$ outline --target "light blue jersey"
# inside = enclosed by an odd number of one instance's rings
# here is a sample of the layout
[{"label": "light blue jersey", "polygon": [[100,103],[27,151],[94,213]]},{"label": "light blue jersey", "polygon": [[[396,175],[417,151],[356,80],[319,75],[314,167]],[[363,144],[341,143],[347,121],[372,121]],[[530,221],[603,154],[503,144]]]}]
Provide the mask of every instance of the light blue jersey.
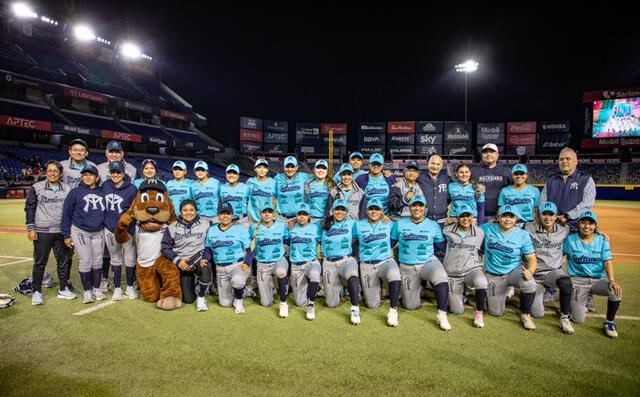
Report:
[{"label": "light blue jersey", "polygon": [[257,261],[269,263],[278,261],[284,257],[284,243],[290,239],[288,226],[282,221],[276,220],[271,226],[267,226],[261,223],[254,223],[249,230],[249,234],[252,238],[255,234],[255,257]]},{"label": "light blue jersey", "polygon": [[567,255],[567,271],[570,276],[575,276],[597,278],[601,278],[605,276],[604,262],[612,259],[610,244],[603,235],[597,234],[591,242],[587,244],[581,240],[578,233],[573,233],[566,237],[563,243],[563,253]]},{"label": "light blue jersey", "polygon": [[391,189],[384,176],[381,174],[380,176],[376,177],[369,175],[367,186],[364,190],[366,199],[369,200],[375,198],[379,200],[383,208],[382,208],[385,214],[389,213],[388,199],[390,194]]},{"label": "light blue jersey", "polygon": [[260,212],[266,203],[272,204],[276,191],[276,183],[273,178],[269,177],[263,182],[259,182],[256,177],[251,177],[247,183],[249,191],[248,208],[248,213],[255,222],[261,219]]},{"label": "light blue jersey", "polygon": [[210,177],[206,182],[202,183],[196,180],[191,185],[192,198],[196,203],[197,207],[197,211],[200,216],[211,217],[217,216],[219,196],[220,183],[217,179]]},{"label": "light blue jersey", "polygon": [[535,252],[532,240],[528,232],[520,228],[514,228],[511,232],[505,233],[502,232],[498,223],[485,223],[480,226],[485,233],[484,250],[484,256],[485,270],[490,273],[499,275],[503,275],[508,273],[522,264],[522,255],[530,254]]},{"label": "light blue jersey", "polygon": [[189,179],[185,179],[179,182],[175,178],[166,183],[167,191],[170,197],[175,208],[176,215],[180,215],[180,205],[183,201],[188,199],[192,199],[191,187],[193,180]]},{"label": "light blue jersey", "polygon": [[205,245],[213,254],[213,259],[215,263],[230,263],[243,260],[245,256],[246,249],[250,248],[250,241],[248,229],[241,225],[234,225],[224,231],[220,229],[219,224],[211,226],[208,230],[205,241]]},{"label": "light blue jersey", "polygon": [[310,206],[310,216],[314,218],[323,218],[327,215],[325,211],[329,195],[329,188],[326,183],[319,183],[315,178],[305,183],[305,202]]},{"label": "light blue jersey", "polygon": [[[356,178],[361,175],[369,173],[368,172],[368,171],[361,168],[357,171],[354,172],[352,176],[352,180],[355,181]],[[341,182],[340,174],[338,173],[336,173],[333,178],[333,180],[337,185],[340,181]]]},{"label": "light blue jersey", "polygon": [[449,216],[452,217],[456,217],[459,213],[459,208],[463,205],[469,205],[477,214],[478,210],[477,203],[481,203],[485,201],[485,196],[483,192],[476,200],[474,187],[470,183],[463,185],[456,181],[449,183],[447,189],[451,204]]},{"label": "light blue jersey", "polygon": [[440,226],[433,220],[426,218],[421,222],[417,223],[413,222],[409,217],[402,217],[396,223],[396,227],[392,229],[391,239],[398,240],[399,258],[401,263],[409,265],[416,265],[425,263],[432,259],[434,252],[434,243],[444,242],[444,238]]},{"label": "light blue jersey", "polygon": [[247,206],[249,195],[249,188],[247,184],[239,182],[235,186],[231,186],[229,183],[225,183],[220,186],[220,193],[219,191],[220,202],[227,202],[231,204],[234,210],[233,217],[236,218],[241,218],[246,216],[248,208]]},{"label": "light blue jersey", "polygon": [[309,174],[301,172],[297,172],[293,178],[289,178],[283,173],[279,174],[275,177],[276,187],[277,211],[279,214],[288,216],[295,215],[300,204],[304,203],[304,187],[306,182],[312,177]]},{"label": "light blue jersey", "polygon": [[348,218],[346,218],[340,222],[334,222],[328,230],[322,229],[322,252],[324,257],[338,257],[352,255],[352,242],[355,225],[355,220]]},{"label": "light blue jersey", "polygon": [[520,220],[530,222],[535,219],[534,207],[538,206],[540,195],[540,191],[534,186],[530,185],[526,185],[522,188],[518,190],[512,185],[502,188],[502,189],[499,195],[498,202],[498,206],[509,205],[513,206],[518,212]]},{"label": "light blue jersey", "polygon": [[368,219],[362,219],[357,221],[355,226],[354,235],[359,240],[359,257],[361,261],[373,261],[386,259],[392,257],[393,253],[391,249],[391,241],[392,229],[396,228],[396,222],[384,222],[380,220],[372,224]]},{"label": "light blue jersey", "polygon": [[297,222],[294,227],[290,232],[290,262],[304,262],[313,260],[317,258],[317,245],[321,239],[321,231],[318,223],[309,223],[302,228]]}]

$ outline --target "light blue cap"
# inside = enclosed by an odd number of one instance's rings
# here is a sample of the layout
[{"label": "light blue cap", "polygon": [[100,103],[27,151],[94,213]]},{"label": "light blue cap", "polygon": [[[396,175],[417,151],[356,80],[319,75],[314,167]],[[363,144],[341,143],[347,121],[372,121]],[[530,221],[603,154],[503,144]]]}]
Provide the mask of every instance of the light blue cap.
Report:
[{"label": "light blue cap", "polygon": [[317,160],[314,166],[314,168],[318,167],[319,166],[323,166],[328,169],[328,162],[326,160],[320,159],[321,160]]},{"label": "light blue cap", "polygon": [[231,171],[235,172],[239,174],[239,167],[235,164],[231,164],[227,166],[226,171],[227,173]]},{"label": "light blue cap", "polygon": [[522,172],[526,174],[528,173],[527,167],[523,164],[517,164],[512,167],[512,174],[514,174],[517,172]]},{"label": "light blue cap", "polygon": [[351,153],[351,154],[349,158],[351,159],[355,157],[360,157],[358,158],[364,159],[364,156],[359,152],[358,151]]},{"label": "light blue cap", "polygon": [[503,205],[505,206],[501,206],[498,212],[498,216],[500,216],[506,213],[510,213],[516,216],[517,217],[519,217],[519,213],[515,207],[511,205]]},{"label": "light blue cap", "polygon": [[422,195],[415,195],[410,199],[409,204],[410,206],[414,204],[415,203],[421,203],[424,205],[426,205],[426,200],[424,196]]},{"label": "light blue cap", "polygon": [[462,216],[461,215],[466,213],[470,214],[474,216],[477,216],[477,211],[472,207],[466,204],[463,204],[458,207],[458,216]]},{"label": "light blue cap", "polygon": [[261,213],[262,212],[266,210],[271,210],[275,211],[274,205],[273,205],[271,201],[264,203],[261,209]]},{"label": "light blue cap", "polygon": [[194,170],[195,170],[199,168],[203,168],[204,170],[208,170],[208,164],[204,161],[197,161],[194,166]]},{"label": "light blue cap", "polygon": [[339,174],[342,174],[342,172],[347,171],[353,173],[354,171],[353,167],[349,164],[343,164],[340,169],[339,172]]},{"label": "light blue cap", "polygon": [[554,215],[557,214],[557,206],[552,202],[542,202],[544,203],[540,203],[538,208],[540,213],[548,212],[552,212]]},{"label": "light blue cap", "polygon": [[267,160],[263,158],[259,158],[255,163],[254,168],[256,168],[261,165],[263,165],[267,167],[269,166],[269,164]]},{"label": "light blue cap", "polygon": [[382,205],[381,201],[377,198],[372,198],[367,201],[367,209],[371,208],[372,207],[376,207],[381,209],[383,208]]},{"label": "light blue cap", "polygon": [[370,165],[372,163],[377,163],[384,164],[384,157],[379,153],[375,153],[370,156],[369,161]]},{"label": "light blue cap", "polygon": [[345,200],[341,199],[336,199],[333,204],[332,209],[335,209],[339,207],[342,207],[346,209],[349,207],[347,207],[347,203]]},{"label": "light blue cap", "polygon": [[310,213],[310,207],[309,205],[305,203],[301,203],[298,208],[297,213],[301,213],[302,212],[308,214]]},{"label": "light blue cap", "polygon": [[598,221],[598,218],[596,214],[592,211],[588,210],[581,213],[578,219],[581,220],[585,218],[589,218],[593,220],[597,225]]},{"label": "light blue cap", "polygon": [[182,170],[186,170],[187,168],[187,167],[184,161],[177,160],[179,161],[175,161],[172,167],[173,168],[181,168]]},{"label": "light blue cap", "polygon": [[297,159],[293,156],[287,156],[284,161],[284,165],[285,167],[290,164],[291,164],[297,167],[298,163]]}]

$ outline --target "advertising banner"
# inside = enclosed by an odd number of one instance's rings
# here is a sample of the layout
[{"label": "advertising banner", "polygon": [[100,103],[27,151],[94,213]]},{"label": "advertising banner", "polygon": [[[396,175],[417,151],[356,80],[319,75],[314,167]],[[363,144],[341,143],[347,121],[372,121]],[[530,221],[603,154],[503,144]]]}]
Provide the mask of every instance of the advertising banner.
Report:
[{"label": "advertising banner", "polygon": [[444,123],[441,121],[416,121],[416,133],[431,134],[443,134],[444,130]]},{"label": "advertising banner", "polygon": [[531,134],[507,134],[507,147],[512,146],[535,146],[536,142],[536,134],[535,133]]},{"label": "advertising banner", "polygon": [[246,153],[261,152],[262,150],[262,143],[250,142],[242,142],[241,140],[240,144],[242,153]]},{"label": "advertising banner", "polygon": [[[334,135],[333,137],[333,141],[334,145],[339,146],[346,146],[347,144],[347,135]],[[322,135],[321,138],[321,142],[328,145],[329,141],[329,136],[327,135]]]},{"label": "advertising banner", "polygon": [[385,153],[385,146],[383,145],[378,145],[376,146],[361,146],[359,150],[364,156],[368,156],[374,153],[379,153],[384,155]]},{"label": "advertising banner", "polygon": [[141,135],[123,132],[118,131],[106,130],[104,129],[100,131],[100,136],[103,138],[131,142],[140,143],[143,141]]},{"label": "advertising banner", "polygon": [[626,88],[594,91],[583,92],[583,102],[591,102],[603,100],[620,99],[625,98],[640,97],[640,87],[634,87],[630,88]]},{"label": "advertising banner", "polygon": [[44,121],[35,120],[5,115],[0,115],[0,125],[2,126],[35,130],[44,131],[52,131],[52,123]]},{"label": "advertising banner", "polygon": [[160,115],[163,117],[177,119],[185,121],[189,121],[189,115],[187,114],[175,112],[163,109],[160,110]]},{"label": "advertising banner", "polygon": [[87,100],[104,104],[108,104],[109,100],[108,96],[94,92],[68,87],[64,87],[63,92],[63,96],[69,97],[73,97]]},{"label": "advertising banner", "polygon": [[506,149],[506,154],[509,155],[519,155],[521,156],[527,154],[527,155],[531,155],[535,154],[535,152],[536,146],[522,145],[520,146],[508,146]]},{"label": "advertising banner", "polygon": [[389,151],[391,155],[409,155],[414,154],[414,146],[389,146]]},{"label": "advertising banner", "polygon": [[444,124],[445,135],[444,139],[446,143],[470,143],[472,138],[471,127],[471,122],[464,122],[446,121]]},{"label": "advertising banner", "polygon": [[640,146],[640,137],[634,137],[632,138],[596,138],[594,139],[590,138],[586,138],[581,140],[581,148],[585,149],[600,148],[623,147],[635,147]]},{"label": "advertising banner", "polygon": [[411,146],[415,145],[415,134],[389,134],[388,137],[389,141],[389,145],[411,145]]},{"label": "advertising banner", "polygon": [[120,106],[129,109],[135,110],[144,113],[152,114],[153,113],[153,109],[150,105],[121,99],[118,100]]},{"label": "advertising banner", "polygon": [[570,133],[549,133],[545,134],[541,133],[537,135],[537,139],[538,153],[544,154],[548,154],[559,153],[562,148],[569,146],[571,135]]},{"label": "advertising banner", "polygon": [[66,124],[52,123],[52,129],[57,132],[61,132],[71,134],[77,134],[94,136],[99,137],[100,135],[100,130],[96,129],[80,127],[67,125]]},{"label": "advertising banner", "polygon": [[529,121],[527,122],[507,122],[507,134],[536,134],[536,121]]},{"label": "advertising banner", "polygon": [[240,132],[240,140],[243,141],[247,141],[261,143],[263,142],[263,132],[261,131],[253,130],[241,129]]},{"label": "advertising banner", "polygon": [[388,133],[392,134],[393,133],[415,133],[415,121],[395,121],[391,122],[388,122],[387,129]]},{"label": "advertising banner", "polygon": [[360,147],[365,146],[380,145],[384,146],[384,145],[386,141],[386,135],[384,134],[361,134],[359,137],[359,145]]},{"label": "advertising banner", "polygon": [[493,143],[497,145],[501,145],[504,144],[505,136],[505,123],[477,123],[477,143],[480,144]]},{"label": "advertising banner", "polygon": [[241,128],[245,129],[262,130],[263,128],[263,121],[260,119],[248,117],[241,117],[240,122],[241,120]]},{"label": "advertising banner", "polygon": [[266,143],[279,144],[283,144],[285,145],[285,147],[288,142],[288,133],[286,132],[277,132],[265,131],[264,133],[263,131],[264,141]]},{"label": "advertising banner", "polygon": [[440,145],[440,147],[443,143],[443,135],[439,134],[416,134],[415,143],[417,145]]},{"label": "advertising banner", "polygon": [[345,123],[322,123],[321,126],[321,133],[324,134],[329,134],[329,130],[333,128],[335,136],[336,135],[346,135],[347,133],[347,124]]},{"label": "advertising banner", "polygon": [[425,155],[442,154],[443,150],[443,146],[441,145],[416,145],[415,150],[415,154],[418,155]]},{"label": "advertising banner", "polygon": [[264,146],[264,150],[263,151],[270,154],[281,154],[288,153],[288,149],[287,144],[279,144],[275,143],[269,144],[271,143],[266,143],[262,146]]},{"label": "advertising banner", "polygon": [[548,121],[540,122],[540,126],[539,131],[541,133],[566,133],[570,132],[570,120],[563,120],[561,121]]},{"label": "advertising banner", "polygon": [[386,131],[386,122],[360,122],[359,125],[359,132],[362,134],[384,134]]},{"label": "advertising banner", "polygon": [[280,121],[266,120],[264,123],[264,131],[281,132],[288,132],[288,122],[286,121]]},{"label": "advertising banner", "polygon": [[472,148],[470,144],[444,144],[444,149],[442,154],[445,156],[472,156]]}]

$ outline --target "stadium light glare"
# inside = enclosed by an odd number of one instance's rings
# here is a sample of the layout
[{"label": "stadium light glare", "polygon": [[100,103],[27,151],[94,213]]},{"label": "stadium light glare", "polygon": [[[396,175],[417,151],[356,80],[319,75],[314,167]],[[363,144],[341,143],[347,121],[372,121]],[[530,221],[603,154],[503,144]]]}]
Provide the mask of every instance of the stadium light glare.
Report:
[{"label": "stadium light glare", "polygon": [[78,25],[74,27],[74,34],[77,39],[81,41],[91,41],[96,39],[96,38],[95,34],[91,28],[86,25]]},{"label": "stadium light glare", "polygon": [[125,43],[120,47],[120,51],[123,56],[129,58],[140,58],[142,55],[140,48],[136,45],[132,43],[128,42],[126,43]]},{"label": "stadium light glare", "polygon": [[38,16],[28,4],[20,2],[12,4],[12,10],[14,14],[18,17],[23,18],[37,18]]},{"label": "stadium light glare", "polygon": [[467,73],[472,73],[476,71],[478,69],[479,63],[474,60],[469,60],[461,64],[455,65],[455,68],[456,72]]}]

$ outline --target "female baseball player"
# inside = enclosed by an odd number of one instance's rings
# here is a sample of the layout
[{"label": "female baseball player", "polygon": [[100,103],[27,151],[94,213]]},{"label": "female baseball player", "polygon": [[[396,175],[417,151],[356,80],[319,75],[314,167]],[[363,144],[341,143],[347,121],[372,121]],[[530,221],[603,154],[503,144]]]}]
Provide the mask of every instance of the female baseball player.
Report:
[{"label": "female baseball player", "polygon": [[369,163],[369,173],[358,176],[355,181],[364,191],[366,199],[378,198],[383,206],[384,213],[389,215],[389,209],[388,202],[392,187],[395,183],[395,177],[389,174],[388,176],[383,173],[384,161],[384,157],[379,153],[375,153],[370,156]]},{"label": "female baseball player", "polygon": [[[205,239],[210,224],[208,220],[202,218],[198,215],[196,203],[189,198],[181,202],[180,215],[177,220],[164,229],[161,250],[163,256],[175,263],[180,270],[180,279],[183,303],[191,303],[196,302],[196,308],[198,312],[208,310],[205,297],[207,291],[212,282],[213,276],[211,266],[204,257]],[[195,275],[198,275],[198,285],[195,289]]]},{"label": "female baseball player", "polygon": [[446,222],[447,225],[453,223],[459,212],[460,205],[465,204],[472,208],[477,214],[478,225],[484,223],[484,204],[485,198],[484,193],[480,192],[480,187],[475,181],[471,179],[471,171],[468,165],[464,164],[459,164],[456,170],[456,175],[457,181],[450,182],[447,188],[449,197],[451,204],[449,215]]},{"label": "female baseball player", "polygon": [[194,172],[197,179],[191,183],[191,191],[192,197],[195,202],[198,209],[198,215],[203,219],[205,219],[211,223],[217,223],[217,212],[218,208],[220,184],[218,180],[209,176],[208,165],[205,161],[197,161],[194,166]]},{"label": "female baseball player", "polygon": [[540,196],[540,191],[535,187],[526,183],[528,171],[525,165],[521,164],[515,164],[512,169],[512,173],[514,184],[501,189],[498,199],[498,206],[509,205],[516,209],[519,215],[518,223],[528,222],[532,222],[535,218],[536,213]]},{"label": "female baseball player", "polygon": [[61,164],[54,159],[45,164],[46,174],[46,180],[36,183],[29,188],[25,204],[26,222],[29,240],[33,241],[34,251],[34,261],[32,279],[32,305],[39,305],[44,303],[41,287],[46,265],[52,248],[57,264],[57,269],[59,280],[59,287],[58,298],[71,300],[77,297],[67,286],[71,264],[69,248],[64,244],[64,238],[61,232],[61,222],[64,201],[71,189],[69,185],[61,182],[63,168]]},{"label": "female baseball player", "polygon": [[439,251],[445,251],[445,242],[440,226],[434,221],[425,217],[426,201],[424,195],[413,196],[409,203],[412,216],[400,218],[397,222],[395,230],[392,234],[391,238],[398,241],[398,246],[400,266],[400,271],[402,278],[402,304],[407,309],[418,309],[421,305],[420,297],[422,289],[421,280],[425,280],[431,283],[436,294],[437,314],[436,321],[441,329],[447,331],[452,329],[447,317],[447,309],[449,285],[446,271],[439,260],[434,254],[434,248]]},{"label": "female baseball player", "polygon": [[390,327],[398,327],[398,315],[397,308],[400,296],[401,278],[399,267],[393,256],[392,248],[397,243],[391,240],[392,231],[397,225],[393,222],[385,222],[381,220],[383,214],[382,205],[378,199],[369,199],[367,205],[368,218],[360,220],[355,224],[354,235],[359,240],[359,248],[360,270],[363,293],[366,305],[370,308],[376,308],[380,305],[381,295],[381,280],[388,282],[390,301],[390,307],[387,317],[387,322]]},{"label": "female baseball player", "polygon": [[309,205],[310,209],[311,222],[316,222],[324,218],[327,214],[327,203],[330,191],[336,184],[327,177],[328,169],[328,164],[326,160],[319,160],[315,162],[314,171],[314,177],[306,182],[304,186],[304,201]]},{"label": "female baseball player", "polygon": [[[349,157],[349,161],[348,165],[352,166],[353,172],[353,179],[354,179],[363,174],[367,174],[369,172],[362,168],[364,156],[359,152],[353,152]],[[333,180],[335,184],[338,184],[341,180],[339,173],[335,175]],[[345,165],[347,164],[342,164]]]},{"label": "female baseball player", "polygon": [[275,213],[274,206],[267,201],[261,211],[261,220],[250,227],[249,234],[252,238],[252,244],[257,264],[257,280],[260,296],[260,303],[264,306],[272,306],[273,300],[274,275],[277,279],[280,300],[279,309],[279,317],[288,318],[287,289],[289,264],[285,256],[284,245],[289,243],[289,230],[286,224],[279,220],[275,220]]},{"label": "female baseball player", "polygon": [[157,165],[154,159],[146,159],[142,162],[140,174],[143,176],[134,180],[133,183],[137,189],[145,180],[154,179],[158,179]]},{"label": "female baseball player", "polygon": [[342,286],[341,280],[348,284],[349,297],[351,302],[350,319],[352,324],[357,325],[361,323],[359,306],[360,280],[358,274],[358,265],[352,254],[352,242],[355,225],[355,221],[347,216],[347,202],[341,199],[333,201],[332,214],[322,221],[322,236],[323,272],[325,295],[325,301],[328,307],[336,307],[340,305]]},{"label": "female baseball player", "polygon": [[[521,320],[523,327],[527,330],[532,330],[536,328],[530,314],[537,286],[533,278],[537,265],[537,261],[531,237],[525,230],[516,227],[517,212],[511,205],[503,205],[498,212],[498,223],[489,223],[480,225],[485,234],[484,251],[484,257],[485,269],[489,283],[488,296],[488,310],[491,315],[500,316],[504,314],[507,288],[509,286],[520,288],[520,296]],[[523,266],[520,261],[524,254],[528,267]]]},{"label": "female baseball player", "polygon": [[84,291],[83,303],[93,303],[94,299],[100,301],[107,298],[100,288],[100,284],[102,272],[102,260],[104,249],[104,234],[105,210],[104,199],[99,188],[99,174],[97,168],[91,164],[81,170],[81,183],[69,193],[64,202],[61,225],[65,244],[77,252],[79,259],[79,272]]},{"label": "female baseball player", "polygon": [[366,217],[366,201],[364,191],[357,185],[353,179],[353,169],[351,165],[347,164],[343,164],[338,173],[340,177],[340,182],[334,187],[330,191],[326,206],[326,213],[330,212],[336,200],[343,200],[347,204],[348,216],[350,219],[357,220]]},{"label": "female baseball player", "polygon": [[181,202],[187,199],[192,199],[191,185],[195,181],[187,178],[187,165],[182,161],[179,160],[174,162],[173,167],[173,174],[174,178],[166,183],[167,191],[176,211],[176,216],[180,216],[180,206]]},{"label": "female baseball player", "polygon": [[295,303],[298,306],[307,305],[307,311],[306,318],[309,320],[315,320],[314,302],[321,278],[321,273],[322,269],[318,258],[318,247],[321,237],[319,224],[315,222],[310,222],[310,215],[311,209],[308,204],[302,203],[298,209],[295,223],[293,227],[290,231],[290,261],[292,265],[291,270],[291,286]]},{"label": "female baseball player", "polygon": [[472,223],[476,214],[474,209],[464,203],[458,207],[459,212],[456,223],[444,227],[442,231],[447,243],[446,252],[443,262],[449,281],[449,310],[456,315],[464,312],[464,286],[475,289],[476,305],[473,326],[480,328],[484,327],[483,311],[487,294],[488,282],[483,270],[483,264],[479,254],[483,244],[484,236],[483,230]]},{"label": "female baseball player", "polygon": [[570,229],[568,225],[561,225],[557,223],[557,206],[551,202],[545,202],[539,204],[540,217],[539,222],[527,222],[524,227],[531,237],[535,248],[538,265],[534,274],[534,279],[538,285],[536,291],[534,300],[531,310],[532,317],[539,318],[544,315],[544,294],[546,288],[559,288],[560,318],[559,326],[564,333],[570,334],[575,332],[570,320],[570,309],[572,289],[571,278],[561,269],[564,261],[562,248],[564,239],[568,236]]},{"label": "female baseball player", "polygon": [[396,182],[392,187],[391,193],[389,199],[389,204],[392,216],[395,220],[403,216],[410,216],[410,210],[408,203],[411,198],[416,195],[424,195],[417,181],[420,175],[420,171],[416,162],[412,161],[406,164],[403,178],[398,178]]},{"label": "female baseball player", "polygon": [[221,203],[227,202],[233,207],[233,221],[243,225],[248,228],[250,225],[249,219],[247,215],[247,202],[249,195],[249,189],[248,185],[239,181],[239,176],[240,172],[238,166],[234,164],[230,164],[226,169],[226,182],[220,186],[220,194],[219,194]]},{"label": "female baseball player", "polygon": [[116,243],[114,232],[121,214],[127,211],[137,194],[137,188],[131,183],[129,178],[125,173],[125,168],[123,163],[119,161],[113,161],[108,166],[110,178],[102,184],[101,188],[105,203],[105,221],[104,236],[110,259],[110,264],[113,270],[114,290],[111,300],[121,300],[123,295],[121,285],[122,264],[126,269],[126,278],[127,282],[126,293],[130,299],[137,299],[137,291],[134,286],[135,276],[136,256],[135,247],[132,239],[123,244]]},{"label": "female baseball player", "polygon": [[309,174],[302,172],[298,172],[299,167],[295,156],[288,156],[284,162],[284,172],[279,174],[275,177],[276,189],[276,208],[279,215],[279,219],[286,221],[295,218],[298,207],[304,202],[305,196],[305,183],[312,178]]},{"label": "female baseball player", "polygon": [[274,179],[267,176],[269,171],[267,160],[261,158],[256,160],[254,168],[256,176],[249,179],[247,183],[249,192],[248,205],[248,211],[251,223],[259,222],[261,219],[261,209],[267,204],[274,206],[274,204],[276,189],[276,184]]},{"label": "female baseball player", "polygon": [[596,234],[596,228],[598,221],[597,215],[591,211],[585,211],[578,217],[578,233],[571,234],[563,241],[563,250],[567,260],[567,269],[573,285],[573,294],[571,300],[571,312],[574,323],[584,323],[585,315],[587,296],[589,292],[608,297],[606,319],[603,325],[603,329],[606,335],[611,338],[616,338],[618,335],[615,324],[615,316],[620,305],[622,290],[615,277],[609,241],[601,234]]},{"label": "female baseball player", "polygon": [[214,263],[216,267],[216,274],[218,294],[220,305],[224,307],[230,307],[233,303],[235,314],[241,314],[245,313],[243,302],[244,291],[250,271],[250,265],[254,259],[251,251],[249,233],[246,227],[234,222],[234,209],[230,202],[222,202],[218,208],[218,215],[219,223],[211,226],[207,231],[205,257],[209,263]]}]

